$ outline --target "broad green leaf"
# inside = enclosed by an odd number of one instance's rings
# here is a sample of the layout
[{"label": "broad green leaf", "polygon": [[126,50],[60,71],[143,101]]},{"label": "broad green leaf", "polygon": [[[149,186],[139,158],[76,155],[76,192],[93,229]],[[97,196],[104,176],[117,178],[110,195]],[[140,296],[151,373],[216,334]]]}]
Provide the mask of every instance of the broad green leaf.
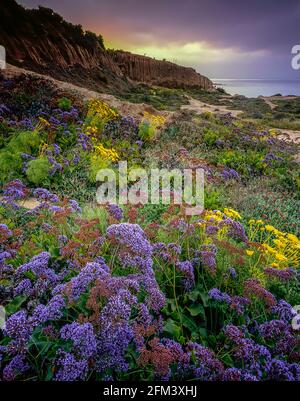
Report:
[{"label": "broad green leaf", "polygon": [[19,296],[15,298],[5,307],[5,308],[7,315],[11,315],[18,311],[22,305],[27,299],[27,296]]}]

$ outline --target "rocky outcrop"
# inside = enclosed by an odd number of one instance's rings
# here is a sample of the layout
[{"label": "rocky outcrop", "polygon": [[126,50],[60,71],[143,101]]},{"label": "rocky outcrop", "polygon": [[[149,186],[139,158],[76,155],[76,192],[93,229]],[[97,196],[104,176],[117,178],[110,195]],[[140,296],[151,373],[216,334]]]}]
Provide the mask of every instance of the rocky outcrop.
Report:
[{"label": "rocky outcrop", "polygon": [[89,32],[84,32],[81,26],[70,24],[50,9],[42,7],[36,10],[28,10],[19,5],[13,0],[0,0],[0,44],[6,48],[7,62],[20,67],[29,69],[36,72],[49,75],[57,79],[77,84],[95,90],[116,92],[126,90],[136,82],[140,82],[172,88],[180,88],[197,87],[207,89],[212,87],[212,82],[207,78],[199,74],[191,68],[182,67],[170,62],[157,60],[121,51],[105,50],[102,37]]},{"label": "rocky outcrop", "polygon": [[200,87],[205,89],[209,89],[213,87],[213,83],[206,77],[201,75],[191,68],[185,67],[166,61],[157,60],[149,57],[138,55],[123,51],[113,51],[110,52],[113,59],[123,73],[132,80],[151,84],[152,85],[162,86],[172,88],[187,88]]}]

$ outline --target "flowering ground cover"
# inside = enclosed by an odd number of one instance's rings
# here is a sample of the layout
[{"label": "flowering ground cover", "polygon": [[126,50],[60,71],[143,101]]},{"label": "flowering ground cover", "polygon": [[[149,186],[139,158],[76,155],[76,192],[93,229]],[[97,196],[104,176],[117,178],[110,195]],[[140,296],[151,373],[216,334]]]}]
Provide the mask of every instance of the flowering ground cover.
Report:
[{"label": "flowering ground cover", "polygon": [[[0,212],[0,303],[5,309],[6,323],[0,335],[0,374],[2,380],[51,380],[60,381],[93,380],[214,380],[221,381],[300,380],[299,335],[296,306],[300,304],[299,279],[300,242],[299,237],[299,165],[293,160],[298,147],[277,138],[275,132],[265,127],[229,116],[197,115],[190,112],[178,112],[168,123],[159,115],[146,114],[138,121],[123,115],[97,99],[82,105],[59,93],[47,82],[33,85],[29,96],[24,99],[22,77],[15,81],[0,80],[0,174],[2,186]],[[206,171],[205,210],[200,216],[187,217],[183,207],[175,205],[101,206],[95,205],[97,170],[106,167],[115,168],[117,160],[127,160],[130,167],[201,167]],[[25,209],[26,200],[37,200],[33,208]]]}]

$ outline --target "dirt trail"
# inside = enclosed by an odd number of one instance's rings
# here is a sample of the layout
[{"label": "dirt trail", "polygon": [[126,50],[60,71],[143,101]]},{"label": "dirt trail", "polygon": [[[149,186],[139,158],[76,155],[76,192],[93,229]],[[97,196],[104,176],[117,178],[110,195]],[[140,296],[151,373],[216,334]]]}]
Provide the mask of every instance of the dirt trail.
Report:
[{"label": "dirt trail", "polygon": [[271,110],[274,110],[277,106],[277,104],[273,102],[275,101],[286,100],[292,100],[297,98],[297,96],[261,96],[257,97],[265,101],[266,104],[270,106]]},{"label": "dirt trail", "polygon": [[225,114],[230,113],[235,117],[236,117],[243,112],[240,110],[233,110],[226,107],[227,106],[216,105],[205,103],[199,100],[197,100],[191,97],[188,97],[189,103],[190,104],[181,106],[181,110],[187,110],[194,111],[199,114],[205,113],[206,112],[210,112],[214,114]]},{"label": "dirt trail", "polygon": [[[278,138],[289,142],[293,142],[299,145],[300,145],[300,136],[300,131],[296,131],[285,129],[280,129],[276,128],[276,130],[278,133]],[[299,152],[295,155],[294,160],[298,163],[300,163],[300,146],[299,147]]]}]

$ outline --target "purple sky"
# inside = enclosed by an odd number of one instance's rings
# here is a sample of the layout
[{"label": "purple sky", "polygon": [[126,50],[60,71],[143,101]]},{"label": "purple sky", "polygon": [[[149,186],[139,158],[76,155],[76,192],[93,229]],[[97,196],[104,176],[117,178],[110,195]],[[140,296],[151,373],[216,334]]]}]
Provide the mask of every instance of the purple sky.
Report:
[{"label": "purple sky", "polygon": [[300,44],[300,0],[160,0],[145,1],[135,0],[20,0],[19,3],[29,7],[36,7],[40,4],[52,8],[66,19],[74,23],[81,23],[84,28],[103,34],[107,47],[118,48],[169,60],[180,64],[193,66],[200,72],[214,78],[275,78],[300,79],[300,72],[291,69],[291,49],[293,45]]}]

